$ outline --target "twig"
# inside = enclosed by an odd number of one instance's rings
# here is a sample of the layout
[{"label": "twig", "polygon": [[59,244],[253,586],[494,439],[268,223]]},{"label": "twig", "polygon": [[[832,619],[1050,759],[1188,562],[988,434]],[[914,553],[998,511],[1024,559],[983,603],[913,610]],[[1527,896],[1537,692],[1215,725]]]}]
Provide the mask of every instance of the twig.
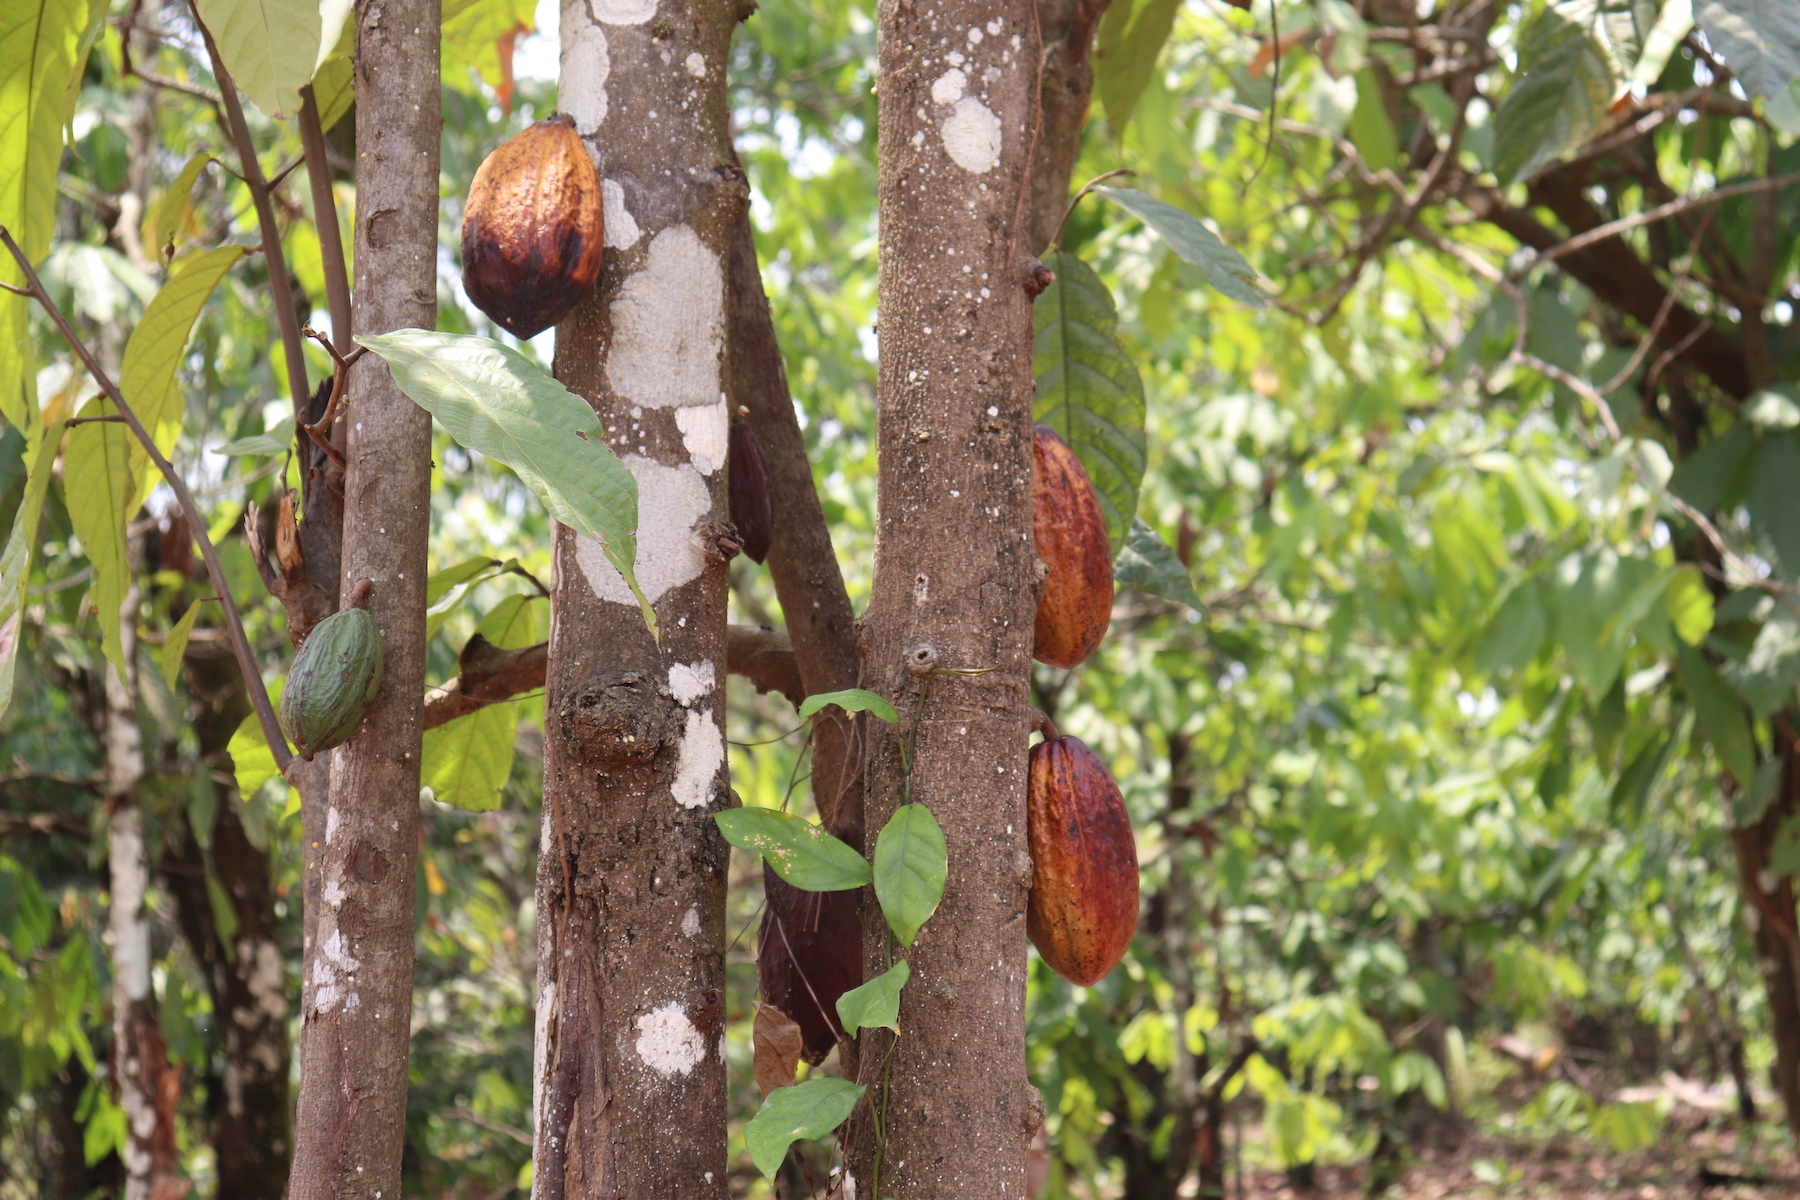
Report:
[{"label": "twig", "polygon": [[0,238],[23,272],[34,298],[40,303],[133,433],[172,489],[188,525],[189,532],[198,545],[209,576],[220,598],[235,654],[260,725],[280,772],[284,775],[293,760],[260,673],[239,612],[204,521],[184,480],[158,447],[120,391],[47,293],[29,260],[5,227],[0,225]]},{"label": "twig", "polygon": [[271,186],[262,173],[256,150],[234,85],[211,34],[195,7],[192,14],[205,42],[216,80],[219,84],[229,133],[239,154],[243,180],[250,191],[257,216],[269,280],[269,287],[283,346],[286,372],[297,425],[304,425],[304,415],[311,391],[307,378],[299,318],[292,297],[291,282],[280,240],[280,232],[271,198]]},{"label": "twig", "polygon": [[353,349],[351,294],[324,134],[313,87],[309,84],[301,89],[302,105],[299,124],[313,205],[314,222],[321,252],[328,312],[331,316],[333,357],[343,369],[345,356]]},{"label": "twig", "polygon": [[[1609,395],[1634,373],[1655,342],[1674,307],[1679,290],[1691,276],[1696,254],[1690,253],[1683,268],[1669,287],[1655,317],[1631,358],[1609,382],[1599,389],[1602,395]],[[1677,349],[1672,350],[1659,360],[1646,380],[1646,388],[1652,383],[1668,360],[1698,337],[1702,331],[1710,327],[1710,322],[1702,322],[1684,338]],[[1703,238],[1718,210],[1708,211],[1694,240],[1696,244]]]},{"label": "twig", "polygon": [[1703,196],[1675,200],[1645,211],[1599,225],[1565,241],[1539,251],[1531,260],[1510,273],[1513,279],[1520,278],[1537,266],[1550,262],[1631,229],[1658,222],[1673,216],[1737,196],[1779,189],[1800,182],[1800,171],[1772,178],[1753,180],[1716,189]]}]

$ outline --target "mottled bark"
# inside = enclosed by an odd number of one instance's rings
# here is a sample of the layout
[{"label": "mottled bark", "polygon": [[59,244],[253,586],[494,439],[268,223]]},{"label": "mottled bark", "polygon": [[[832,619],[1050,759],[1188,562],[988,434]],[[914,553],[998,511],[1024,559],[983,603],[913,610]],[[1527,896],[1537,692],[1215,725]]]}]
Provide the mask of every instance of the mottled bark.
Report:
[{"label": "mottled bark", "polygon": [[[901,1036],[865,1034],[860,1079],[871,1088],[850,1138],[858,1195],[990,1199],[1024,1194],[1026,1146],[1042,1116],[1024,1062],[1025,905],[1032,872],[1026,844],[1025,797],[1035,559],[1031,515],[1031,313],[1026,289],[1030,147],[1036,120],[1039,47],[1032,3],[955,0],[929,7],[887,0],[879,8],[879,173],[881,357],[878,391],[879,504],[875,577],[866,626],[864,680],[902,712],[902,729],[872,728],[865,815],[871,840],[905,795],[898,737],[917,733],[909,796],[930,807],[945,831],[950,869],[942,904],[909,953],[913,975],[901,998]],[[896,948],[873,904],[865,904],[865,970],[884,970]],[[985,670],[973,678],[933,674],[948,669]]]},{"label": "mottled bark", "polygon": [[539,932],[534,1195],[542,1200],[629,1197],[718,1200],[727,1194],[724,1060],[722,1054],[724,906],[728,851],[710,815],[728,804],[723,726],[729,524],[725,466],[730,416],[724,393],[725,278],[731,231],[747,202],[747,188],[732,156],[724,70],[737,7],[695,0],[627,5],[568,0],[563,7],[560,106],[572,115],[598,166],[607,192],[607,259],[596,291],[557,327],[556,375],[595,406],[612,446],[639,482],[636,574],[657,615],[661,642],[652,639],[623,580],[592,542],[557,527],[548,668],[544,825],[538,877]]},{"label": "mottled bark", "polygon": [[1042,253],[1055,239],[1070,196],[1071,178],[1091,100],[1094,83],[1092,53],[1097,26],[1112,0],[1037,0],[1037,13],[1043,44],[1043,66],[1040,84],[1041,117],[1031,165],[1030,244],[1034,253]]},{"label": "mottled bark", "polygon": [[[399,1197],[405,1120],[414,951],[414,916],[430,471],[431,418],[398,390],[382,362],[368,355],[350,373],[341,578],[372,583],[367,605],[385,641],[386,667],[382,692],[360,732],[332,754],[330,802],[322,830],[304,829],[303,862],[313,922],[302,988],[301,1080],[290,1196],[294,1200]],[[358,334],[435,325],[439,152],[439,5],[437,0],[362,0],[357,7],[357,198],[353,321]]]},{"label": "mottled bark", "polygon": [[190,1186],[181,1173],[174,1125],[181,1088],[179,1072],[170,1064],[160,1031],[157,1002],[151,987],[152,950],[146,904],[148,868],[139,791],[145,771],[136,698],[136,622],[139,594],[135,585],[126,591],[121,632],[126,671],[105,663],[106,724],[105,737],[110,903],[108,930],[112,967],[113,1044],[110,1063],[116,1101],[126,1116],[126,1140],[121,1152],[126,1170],[124,1200],[180,1200]]}]

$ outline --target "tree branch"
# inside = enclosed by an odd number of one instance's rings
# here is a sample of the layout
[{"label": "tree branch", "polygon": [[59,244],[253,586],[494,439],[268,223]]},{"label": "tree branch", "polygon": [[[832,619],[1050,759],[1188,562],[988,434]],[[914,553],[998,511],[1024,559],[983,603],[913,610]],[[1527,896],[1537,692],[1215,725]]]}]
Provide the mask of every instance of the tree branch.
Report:
[{"label": "tree branch", "polygon": [[[512,650],[499,649],[477,634],[465,646],[459,659],[460,675],[440,687],[428,691],[424,700],[422,727],[428,731],[484,707],[545,687],[547,642]],[[760,693],[782,693],[797,709],[805,697],[793,648],[785,633],[734,624],[727,629],[727,671],[752,681]]]},{"label": "tree branch", "polygon": [[41,304],[104,393],[108,397],[172,489],[219,597],[235,654],[260,725],[279,770],[285,775],[293,757],[278,722],[227,580],[207,530],[186,483],[158,447],[120,391],[47,293],[29,260],[5,227],[0,225],[0,238],[23,272],[33,297]]}]

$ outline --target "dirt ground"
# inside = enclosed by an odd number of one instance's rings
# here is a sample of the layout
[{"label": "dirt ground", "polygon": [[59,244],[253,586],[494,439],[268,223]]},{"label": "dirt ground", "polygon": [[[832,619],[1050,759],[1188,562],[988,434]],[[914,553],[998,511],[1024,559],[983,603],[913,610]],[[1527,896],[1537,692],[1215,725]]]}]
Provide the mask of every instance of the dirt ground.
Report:
[{"label": "dirt ground", "polygon": [[[1391,1200],[1508,1200],[1515,1197],[1542,1200],[1671,1200],[1678,1197],[1711,1200],[1796,1200],[1800,1195],[1800,1161],[1791,1152],[1742,1143],[1735,1128],[1670,1120],[1663,1143],[1631,1154],[1609,1153],[1583,1139],[1554,1139],[1548,1142],[1512,1142],[1470,1134],[1457,1148],[1427,1149],[1386,1196]],[[1248,1172],[1240,1200],[1319,1200],[1362,1195],[1361,1168],[1320,1166],[1312,1188],[1298,1188],[1280,1171]],[[1234,1178],[1227,1196],[1237,1200],[1240,1192]]]}]

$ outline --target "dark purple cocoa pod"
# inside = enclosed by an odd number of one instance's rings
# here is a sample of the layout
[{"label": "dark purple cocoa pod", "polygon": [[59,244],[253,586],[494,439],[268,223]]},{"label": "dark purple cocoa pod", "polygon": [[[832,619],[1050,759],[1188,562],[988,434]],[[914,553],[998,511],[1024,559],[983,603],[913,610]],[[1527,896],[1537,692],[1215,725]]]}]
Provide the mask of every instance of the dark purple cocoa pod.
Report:
[{"label": "dark purple cocoa pod", "polygon": [[837,1042],[841,1026],[836,1011],[837,998],[862,983],[862,932],[856,891],[808,892],[790,886],[765,866],[764,873],[767,902],[759,937],[758,969],[763,1003],[777,1007],[800,1026],[804,1042],[803,1057],[813,1066],[821,1062]]},{"label": "dark purple cocoa pod", "polygon": [[764,562],[770,548],[775,519],[767,465],[759,442],[748,420],[736,419],[730,426],[728,471],[730,517],[737,530],[745,554],[759,564]]}]

